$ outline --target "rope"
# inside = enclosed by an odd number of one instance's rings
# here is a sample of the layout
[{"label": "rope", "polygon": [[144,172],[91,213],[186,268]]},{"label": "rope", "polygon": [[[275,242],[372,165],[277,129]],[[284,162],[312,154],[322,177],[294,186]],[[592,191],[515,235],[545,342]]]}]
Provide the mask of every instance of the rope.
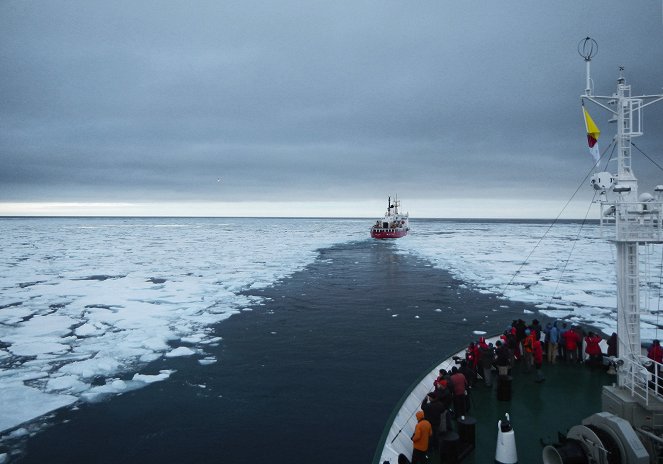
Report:
[{"label": "rope", "polygon": [[660,165],[643,151],[632,142],[631,141],[631,145],[635,148],[653,164],[662,171],[663,171],[663,167]]},{"label": "rope", "polygon": [[549,301],[548,306],[551,306],[552,301],[557,293],[560,283],[567,267],[569,263],[580,235],[586,223],[592,204],[596,197],[596,193],[595,191],[594,196],[587,209],[585,216],[583,220],[570,250],[567,258],[565,261],[554,291]]},{"label": "rope", "polygon": [[[533,253],[547,236],[551,229],[556,225],[564,211],[586,182],[596,167],[597,164],[593,165],[582,180],[570,198],[569,198],[556,217],[521,264],[509,281],[503,288],[500,295],[504,296],[507,289],[513,282],[515,278],[521,271],[528,262]],[[615,141],[613,140],[604,150],[599,159],[599,161],[603,158],[610,147],[612,146],[614,153]],[[612,158],[612,151],[610,156]]]}]

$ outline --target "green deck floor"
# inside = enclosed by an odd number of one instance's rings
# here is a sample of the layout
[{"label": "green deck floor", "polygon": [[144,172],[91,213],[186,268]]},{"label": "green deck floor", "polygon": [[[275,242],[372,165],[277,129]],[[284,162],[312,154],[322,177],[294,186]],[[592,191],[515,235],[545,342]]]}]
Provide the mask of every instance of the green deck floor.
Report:
[{"label": "green deck floor", "polygon": [[[512,392],[510,401],[497,401],[496,385],[491,388],[486,387],[480,379],[472,390],[470,415],[477,420],[476,437],[476,449],[461,461],[465,464],[482,464],[494,462],[498,420],[504,417],[504,413],[509,413],[515,434],[519,463],[541,463],[542,440],[547,443],[558,441],[558,432],[566,433],[571,426],[579,424],[583,418],[601,410],[601,386],[613,384],[617,377],[608,375],[603,369],[591,369],[581,364],[558,363],[554,365],[544,364],[542,369],[546,379],[543,383],[535,383],[535,372],[528,372],[519,364],[514,367],[512,374]],[[436,452],[430,452],[431,463],[439,463],[439,458]]]}]

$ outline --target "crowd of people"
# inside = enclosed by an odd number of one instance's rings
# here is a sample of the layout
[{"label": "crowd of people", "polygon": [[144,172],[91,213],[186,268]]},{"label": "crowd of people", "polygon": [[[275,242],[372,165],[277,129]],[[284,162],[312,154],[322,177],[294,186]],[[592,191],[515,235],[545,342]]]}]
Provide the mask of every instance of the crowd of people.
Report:
[{"label": "crowd of people", "polygon": [[[492,387],[494,382],[509,378],[510,372],[516,363],[521,363],[527,372],[536,371],[535,382],[540,383],[546,381],[541,368],[545,360],[548,364],[585,362],[590,367],[602,366],[604,354],[600,346],[601,336],[593,331],[585,332],[582,327],[562,321],[549,322],[543,327],[536,318],[528,325],[522,318],[513,321],[494,344],[481,337],[467,347],[464,358],[455,358],[456,364],[450,371],[441,368],[431,391],[421,403],[421,410],[417,412],[417,423],[413,437],[412,464],[426,462],[427,451],[440,449],[440,436],[453,429],[453,418],[460,418],[469,413],[471,390],[480,379],[488,387]],[[607,356],[617,356],[617,346],[616,333],[607,340]],[[658,344],[654,354],[663,360],[663,348]]]}]

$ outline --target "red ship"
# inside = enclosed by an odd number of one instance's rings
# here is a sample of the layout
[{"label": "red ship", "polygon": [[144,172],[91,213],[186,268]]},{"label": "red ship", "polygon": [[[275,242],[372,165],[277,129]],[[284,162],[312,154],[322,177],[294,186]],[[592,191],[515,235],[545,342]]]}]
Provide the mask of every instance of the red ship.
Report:
[{"label": "red ship", "polygon": [[409,230],[409,213],[401,214],[399,211],[400,201],[395,197],[394,202],[391,201],[391,197],[388,198],[388,208],[383,218],[377,220],[371,229],[371,237],[377,239],[398,238],[406,236]]}]

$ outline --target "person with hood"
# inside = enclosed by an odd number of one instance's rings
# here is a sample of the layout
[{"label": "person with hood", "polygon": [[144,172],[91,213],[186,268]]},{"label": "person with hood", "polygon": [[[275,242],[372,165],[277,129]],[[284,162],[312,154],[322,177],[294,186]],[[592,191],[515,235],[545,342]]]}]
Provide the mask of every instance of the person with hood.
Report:
[{"label": "person with hood", "polygon": [[413,464],[427,464],[427,453],[429,444],[429,440],[432,435],[432,427],[429,421],[424,418],[424,412],[420,410],[416,414],[417,422],[414,433],[411,438],[413,442],[413,450],[411,462]]},{"label": "person with hood", "polygon": [[468,366],[472,369],[476,371],[478,363],[479,353],[479,347],[473,342],[471,342],[466,350],[465,357],[465,361]]},{"label": "person with hood", "polygon": [[617,335],[614,331],[607,341],[607,356],[612,357],[616,357],[618,356],[617,345]]}]

